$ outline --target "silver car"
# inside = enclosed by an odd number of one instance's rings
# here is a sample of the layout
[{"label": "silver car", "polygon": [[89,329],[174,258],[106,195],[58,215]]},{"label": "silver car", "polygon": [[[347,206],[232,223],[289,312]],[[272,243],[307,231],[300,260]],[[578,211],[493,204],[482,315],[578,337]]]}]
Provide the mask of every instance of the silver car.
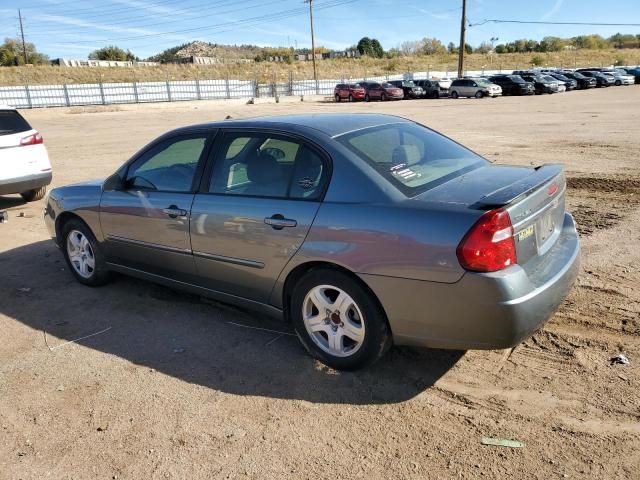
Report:
[{"label": "silver car", "polygon": [[139,151],[109,178],[53,189],[46,200],[45,222],[78,282],[91,286],[106,284],[112,271],[127,274],[280,317],[290,322],[310,354],[335,369],[355,369],[372,363],[394,344],[457,349],[491,349],[515,346],[543,325],[563,301],[578,274],[579,242],[572,216],[565,211],[565,177],[561,165],[547,165],[535,168],[492,165],[482,157],[426,127],[399,117],[369,114],[329,114],[233,120],[191,126],[168,132]]},{"label": "silver car", "polygon": [[450,96],[455,99],[459,97],[469,97],[482,98],[487,96],[496,98],[495,97],[502,95],[502,88],[486,79],[482,78],[466,78],[462,79],[457,79],[452,82],[449,91]]}]

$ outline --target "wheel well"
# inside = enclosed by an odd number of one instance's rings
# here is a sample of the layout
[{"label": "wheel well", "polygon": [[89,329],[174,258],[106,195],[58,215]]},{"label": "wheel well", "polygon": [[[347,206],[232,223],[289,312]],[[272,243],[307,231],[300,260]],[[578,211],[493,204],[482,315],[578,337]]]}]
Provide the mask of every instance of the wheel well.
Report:
[{"label": "wheel well", "polygon": [[62,231],[64,224],[68,222],[69,220],[74,219],[78,220],[84,224],[89,228],[81,217],[71,212],[62,212],[56,219],[55,227],[56,233],[56,237],[58,244],[61,244],[62,239],[61,237]]},{"label": "wheel well", "polygon": [[294,268],[288,275],[285,281],[283,292],[283,307],[285,320],[290,323],[291,322],[290,313],[290,307],[293,289],[300,279],[310,271],[320,269],[327,269],[339,271],[348,275],[370,294],[383,313],[386,322],[390,333],[391,328],[384,308],[376,295],[366,282],[353,272],[343,267],[329,262],[316,261],[302,264]]}]

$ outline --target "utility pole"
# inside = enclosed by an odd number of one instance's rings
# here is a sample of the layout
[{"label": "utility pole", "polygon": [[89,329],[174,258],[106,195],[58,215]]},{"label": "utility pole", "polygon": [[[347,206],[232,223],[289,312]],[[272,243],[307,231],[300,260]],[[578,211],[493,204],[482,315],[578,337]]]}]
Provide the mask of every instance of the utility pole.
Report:
[{"label": "utility pole", "polygon": [[28,64],[28,60],[26,46],[25,42],[23,25],[21,13],[20,9],[18,9],[19,17],[20,30],[21,34],[22,46],[23,54],[25,65]]},{"label": "utility pole", "polygon": [[317,86],[317,74],[316,63],[315,40],[314,32],[313,11],[313,0],[304,0],[304,3],[309,3],[310,23],[311,34],[312,50],[312,56],[313,66],[314,80]]},{"label": "utility pole", "polygon": [[462,12],[461,23],[460,40],[458,64],[458,78],[462,78],[464,74],[464,64],[465,42],[466,16],[466,0],[462,0]]}]

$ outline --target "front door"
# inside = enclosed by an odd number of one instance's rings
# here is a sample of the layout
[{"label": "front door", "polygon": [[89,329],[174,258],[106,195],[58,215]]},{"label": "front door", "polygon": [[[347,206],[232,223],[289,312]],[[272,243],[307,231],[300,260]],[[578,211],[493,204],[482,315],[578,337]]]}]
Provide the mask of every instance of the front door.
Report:
[{"label": "front door", "polygon": [[100,214],[101,227],[105,238],[105,253],[109,262],[184,281],[194,280],[195,269],[189,235],[189,225],[195,187],[208,136],[207,132],[174,136],[155,144],[136,158],[128,167],[122,188],[104,192],[101,199]]},{"label": "front door", "polygon": [[319,207],[328,179],[328,159],[304,141],[293,137],[261,132],[231,131],[224,134],[215,147],[216,153],[210,182],[204,182],[201,192],[196,195],[192,210],[191,237],[193,252],[200,283],[208,288],[263,303],[267,302],[276,280],[286,264],[302,245]]}]

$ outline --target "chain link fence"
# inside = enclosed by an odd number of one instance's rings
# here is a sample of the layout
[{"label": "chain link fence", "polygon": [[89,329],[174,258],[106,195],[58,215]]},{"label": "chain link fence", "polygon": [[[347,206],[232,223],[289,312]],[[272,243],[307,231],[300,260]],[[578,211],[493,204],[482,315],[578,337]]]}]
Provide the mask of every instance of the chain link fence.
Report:
[{"label": "chain link fence", "polygon": [[[455,77],[455,72],[435,71],[427,71],[381,76],[363,76],[358,78],[348,77],[321,80],[295,79],[292,73],[286,81],[266,83],[260,83],[256,80],[190,80],[143,82],[43,85],[10,86],[0,87],[0,104],[6,104],[19,108],[36,108],[45,107],[99,105],[222,99],[241,99],[313,95],[332,96],[336,83],[353,83],[361,81],[382,81]],[[500,70],[466,71],[467,76],[501,74],[501,69]]]}]

